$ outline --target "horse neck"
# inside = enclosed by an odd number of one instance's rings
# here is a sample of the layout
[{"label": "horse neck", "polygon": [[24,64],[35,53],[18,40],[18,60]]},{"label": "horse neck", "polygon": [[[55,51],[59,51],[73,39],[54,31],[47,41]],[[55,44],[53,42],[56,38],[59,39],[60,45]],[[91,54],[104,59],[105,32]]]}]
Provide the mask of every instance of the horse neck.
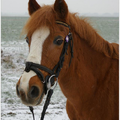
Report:
[{"label": "horse neck", "polygon": [[[104,55],[104,53],[103,53],[91,46],[89,42],[83,38],[79,38],[81,37],[78,35],[77,35],[74,41],[74,63],[77,68],[78,65],[80,70],[81,68],[81,74],[88,74],[89,71],[96,79],[102,78],[99,80],[103,80],[106,73],[105,71],[110,67],[111,63],[111,59]],[[104,39],[96,33],[95,32],[96,36],[95,38],[94,36],[94,39],[101,40],[99,41],[104,41]],[[93,41],[93,38],[92,39],[90,38],[92,37],[88,37],[89,41]],[[102,72],[102,76],[101,74]]]},{"label": "horse neck", "polygon": [[[92,106],[90,105],[97,105],[99,104],[99,100],[101,98],[104,96],[105,99],[107,89],[110,88],[112,88],[113,85],[117,89],[116,82],[118,75],[117,69],[118,67],[118,61],[117,59],[113,59],[105,55],[99,48],[97,49],[93,46],[91,45],[89,41],[96,41],[93,39],[97,39],[97,41],[103,41],[105,40],[96,33],[97,32],[94,33],[95,37],[93,38],[90,33],[89,36],[83,37],[82,35],[82,37],[74,30],[72,31],[71,31],[73,35],[74,45],[73,49],[74,53],[74,57],[73,58],[70,67],[67,65],[70,58],[69,56],[69,60],[66,54],[66,56],[64,64],[60,74],[59,83],[60,86],[62,91],[67,98],[73,105],[80,114],[86,114],[84,108],[90,110]],[[95,94],[97,90],[98,91],[103,91],[104,89],[104,93],[101,93],[102,97],[97,94]],[[110,77],[114,78],[114,81],[110,81]],[[111,102],[104,99],[105,103]],[[101,101],[100,105],[102,102],[102,100],[100,100]],[[104,109],[104,104],[102,104],[103,106]],[[90,40],[85,40],[88,39]],[[105,86],[107,85],[108,87]],[[109,82],[109,86],[108,84]]]}]

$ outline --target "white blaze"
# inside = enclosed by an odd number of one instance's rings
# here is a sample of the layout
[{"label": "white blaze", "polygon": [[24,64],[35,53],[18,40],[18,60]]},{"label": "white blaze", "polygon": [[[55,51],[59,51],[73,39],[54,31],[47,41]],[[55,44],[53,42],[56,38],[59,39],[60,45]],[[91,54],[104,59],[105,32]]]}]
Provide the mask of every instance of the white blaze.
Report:
[{"label": "white blaze", "polygon": [[[33,34],[31,38],[30,52],[29,53],[28,57],[26,61],[32,62],[36,63],[41,64],[42,50],[43,44],[46,39],[49,35],[50,34],[50,30],[46,27],[42,27],[42,28],[36,30]],[[29,86],[29,81],[31,78],[32,77],[36,75],[37,74],[32,71],[29,72],[27,73],[28,72],[24,72],[21,78],[20,83],[20,89],[23,89],[26,93]]]}]

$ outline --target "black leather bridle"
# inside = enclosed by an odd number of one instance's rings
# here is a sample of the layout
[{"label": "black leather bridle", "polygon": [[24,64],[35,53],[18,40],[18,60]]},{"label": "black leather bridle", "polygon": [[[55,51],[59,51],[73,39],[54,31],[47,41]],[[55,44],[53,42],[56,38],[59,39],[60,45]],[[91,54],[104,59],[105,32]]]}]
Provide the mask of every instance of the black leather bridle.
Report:
[{"label": "black leather bridle", "polygon": [[[57,83],[59,74],[63,66],[64,58],[65,60],[65,55],[67,54],[68,46],[70,46],[71,52],[70,50],[71,56],[69,64],[70,66],[71,62],[71,61],[73,57],[73,40],[72,33],[70,31],[70,27],[69,25],[65,23],[60,21],[56,21],[56,24],[59,24],[69,28],[69,34],[65,37],[64,44],[59,60],[57,64],[57,66],[56,64],[52,70],[42,65],[27,61],[26,64],[26,66],[25,71],[28,72],[31,70],[35,72],[41,81],[44,85],[44,93],[48,95],[47,96],[43,109],[41,117],[41,120],[43,120],[45,115],[45,113],[49,104],[51,96],[52,96],[53,92],[54,89]],[[33,115],[33,119],[35,120],[34,116],[33,107],[30,106],[29,108]],[[42,70],[48,73],[49,75],[48,74],[45,78],[44,76],[40,70]],[[55,79],[56,77],[56,81]]]}]

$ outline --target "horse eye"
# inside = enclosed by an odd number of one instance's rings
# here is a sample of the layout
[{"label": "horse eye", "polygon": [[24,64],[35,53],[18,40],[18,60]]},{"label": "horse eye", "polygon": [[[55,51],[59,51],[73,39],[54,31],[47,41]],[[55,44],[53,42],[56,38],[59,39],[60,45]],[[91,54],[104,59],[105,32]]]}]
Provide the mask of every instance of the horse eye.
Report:
[{"label": "horse eye", "polygon": [[59,36],[55,38],[54,43],[54,44],[58,45],[61,45],[63,42],[63,40],[61,36]]},{"label": "horse eye", "polygon": [[57,45],[61,45],[63,41],[64,40],[57,40],[56,43]]},{"label": "horse eye", "polygon": [[29,39],[27,35],[26,38],[25,38],[27,43],[29,44]]}]

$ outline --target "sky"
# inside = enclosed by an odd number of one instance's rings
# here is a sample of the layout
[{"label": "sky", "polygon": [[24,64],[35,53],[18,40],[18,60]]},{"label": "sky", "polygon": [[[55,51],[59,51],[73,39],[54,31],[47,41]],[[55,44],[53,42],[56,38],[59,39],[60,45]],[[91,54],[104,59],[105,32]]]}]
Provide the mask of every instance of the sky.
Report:
[{"label": "sky", "polygon": [[[111,13],[109,14],[119,13],[119,0],[65,0],[68,5],[69,10],[72,12],[76,12],[80,14],[91,14],[95,13],[102,14]],[[2,14],[11,15],[23,15],[28,14],[27,7],[28,9],[28,0],[1,0],[1,5],[2,9],[1,10]],[[47,4],[45,5],[52,4],[56,1],[54,0],[37,0],[37,1],[41,6],[45,4]]]}]

